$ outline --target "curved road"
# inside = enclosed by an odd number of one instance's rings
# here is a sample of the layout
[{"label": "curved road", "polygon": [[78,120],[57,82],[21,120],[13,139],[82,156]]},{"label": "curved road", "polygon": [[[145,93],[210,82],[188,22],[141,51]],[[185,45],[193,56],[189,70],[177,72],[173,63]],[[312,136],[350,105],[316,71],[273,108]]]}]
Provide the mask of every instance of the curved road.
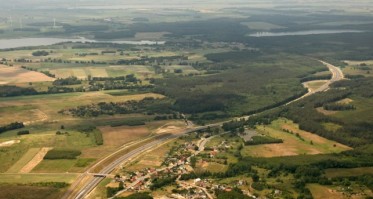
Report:
[{"label": "curved road", "polygon": [[[221,126],[225,122],[220,122],[218,123],[212,124],[204,126],[197,127],[186,130],[177,134],[170,135],[151,142],[135,149],[128,153],[122,156],[110,164],[99,172],[104,176],[100,177],[95,177],[86,183],[82,189],[75,195],[71,195],[64,198],[70,198],[81,199],[86,197],[103,179],[105,175],[109,174],[118,166],[123,162],[135,157],[146,151],[147,151],[165,142],[170,139],[176,138],[185,134],[190,133],[196,131],[205,129],[209,127]],[[329,69],[332,74],[332,78],[319,88],[314,91],[310,91],[304,95],[286,104],[287,105],[313,94],[317,92],[322,92],[328,90],[331,83],[341,80],[344,78],[342,71],[337,67],[324,61],[318,60],[322,63]],[[237,119],[243,118],[246,119],[251,116],[244,116]]]}]

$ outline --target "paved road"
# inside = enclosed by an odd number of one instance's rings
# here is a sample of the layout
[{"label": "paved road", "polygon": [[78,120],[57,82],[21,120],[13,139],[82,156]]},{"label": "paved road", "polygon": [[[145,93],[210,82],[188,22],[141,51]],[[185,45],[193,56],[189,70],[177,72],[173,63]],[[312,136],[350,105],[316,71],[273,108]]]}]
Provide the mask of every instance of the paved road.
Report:
[{"label": "paved road", "polygon": [[[98,173],[105,174],[109,174],[118,166],[123,162],[135,157],[146,151],[155,147],[165,142],[170,139],[176,138],[182,135],[211,127],[221,126],[225,122],[221,122],[213,124],[192,128],[179,133],[180,134],[175,134],[167,136],[151,142],[140,147],[135,149],[119,158],[103,169]],[[318,60],[322,63],[328,67],[332,74],[332,78],[328,81],[321,87],[314,91],[310,91],[306,94],[286,104],[289,104],[308,96],[313,94],[317,92],[326,91],[331,83],[338,81],[344,78],[342,71],[337,67],[330,64],[326,62]],[[105,177],[96,177],[87,182],[86,184],[78,193],[76,196],[71,196],[67,198],[81,199],[86,197],[101,181]],[[244,118],[245,120],[251,116],[244,116],[236,119]]]}]

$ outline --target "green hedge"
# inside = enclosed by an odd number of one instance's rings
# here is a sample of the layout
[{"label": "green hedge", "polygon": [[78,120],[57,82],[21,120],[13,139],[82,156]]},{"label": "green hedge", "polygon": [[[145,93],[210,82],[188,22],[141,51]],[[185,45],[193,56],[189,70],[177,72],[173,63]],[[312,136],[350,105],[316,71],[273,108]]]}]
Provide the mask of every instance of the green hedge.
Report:
[{"label": "green hedge", "polygon": [[45,159],[52,159],[50,160],[57,159],[77,159],[75,158],[81,154],[82,153],[78,150],[74,150],[58,149],[53,149],[48,152],[44,158]]}]

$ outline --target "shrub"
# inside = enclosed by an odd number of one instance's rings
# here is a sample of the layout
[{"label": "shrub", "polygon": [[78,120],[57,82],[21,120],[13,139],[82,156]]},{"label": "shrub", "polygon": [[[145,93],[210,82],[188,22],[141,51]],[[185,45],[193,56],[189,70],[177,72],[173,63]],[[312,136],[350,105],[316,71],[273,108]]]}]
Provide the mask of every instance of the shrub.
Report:
[{"label": "shrub", "polygon": [[42,51],[44,50],[40,51],[36,51],[31,54],[34,56],[46,56],[50,54],[46,51]]},{"label": "shrub", "polygon": [[52,159],[50,160],[57,159],[74,159],[81,154],[81,152],[77,150],[69,150],[63,149],[65,150],[59,149],[55,149],[48,151],[49,152],[45,155],[44,159]]},{"label": "shrub", "polygon": [[283,143],[283,140],[270,137],[266,136],[254,136],[253,135],[252,140],[246,142],[245,145],[253,145],[266,144],[279,143]]},{"label": "shrub", "polygon": [[18,131],[17,134],[18,135],[23,135],[30,134],[29,130],[20,130],[22,131]]},{"label": "shrub", "polygon": [[11,130],[19,129],[24,127],[24,124],[20,122],[15,122],[4,126],[0,126],[0,133],[1,133]]}]

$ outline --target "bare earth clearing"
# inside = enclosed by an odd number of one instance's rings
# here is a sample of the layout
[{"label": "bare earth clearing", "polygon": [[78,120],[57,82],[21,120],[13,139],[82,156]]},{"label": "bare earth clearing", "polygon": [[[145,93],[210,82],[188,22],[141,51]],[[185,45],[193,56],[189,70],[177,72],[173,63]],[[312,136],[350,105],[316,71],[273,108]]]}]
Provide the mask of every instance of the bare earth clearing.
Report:
[{"label": "bare earth clearing", "polygon": [[14,145],[12,144],[20,143],[20,140],[9,140],[11,141],[7,141],[0,143],[0,147],[6,147]]}]

